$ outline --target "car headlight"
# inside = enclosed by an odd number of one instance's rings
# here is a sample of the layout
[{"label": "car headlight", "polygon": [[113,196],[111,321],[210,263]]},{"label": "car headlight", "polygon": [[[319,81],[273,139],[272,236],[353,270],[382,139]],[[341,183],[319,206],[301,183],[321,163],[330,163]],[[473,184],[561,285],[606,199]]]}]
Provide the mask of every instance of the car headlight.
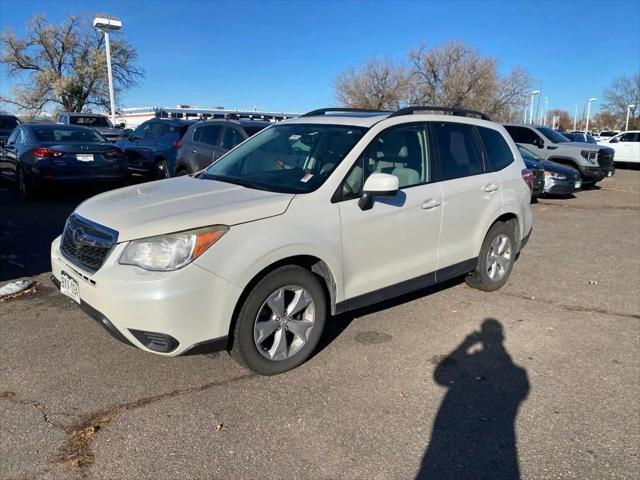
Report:
[{"label": "car headlight", "polygon": [[565,180],[568,178],[564,175],[556,172],[546,171],[544,173],[545,177],[548,177],[555,180]]},{"label": "car headlight", "polygon": [[581,150],[581,155],[588,161],[593,164],[596,164],[595,157],[596,159],[596,152],[595,152],[588,150]]},{"label": "car headlight", "polygon": [[125,265],[135,265],[147,270],[158,271],[172,271],[185,266],[197,258],[215,243],[230,229],[226,226],[218,225],[203,228],[134,240],[129,243],[120,257],[119,263]]}]

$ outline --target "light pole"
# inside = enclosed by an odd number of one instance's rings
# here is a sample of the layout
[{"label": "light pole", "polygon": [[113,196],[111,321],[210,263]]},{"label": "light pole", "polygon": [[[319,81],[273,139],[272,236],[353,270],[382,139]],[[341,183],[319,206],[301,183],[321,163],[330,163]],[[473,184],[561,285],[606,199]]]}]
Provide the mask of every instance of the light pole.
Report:
[{"label": "light pole", "polygon": [[626,120],[625,127],[625,131],[628,131],[629,123],[630,112],[635,109],[635,105],[633,104],[631,104],[627,106]]},{"label": "light pole", "polygon": [[574,126],[573,131],[576,131],[577,129],[577,117],[578,107],[579,106],[575,105],[574,122]]},{"label": "light pole", "polygon": [[538,90],[534,90],[533,92],[532,90],[531,97],[530,109],[529,122],[531,124],[533,124],[533,111],[534,97],[540,93],[540,91]]},{"label": "light pole", "polygon": [[108,77],[109,93],[110,99],[111,121],[115,126],[115,105],[112,74],[109,32],[117,31],[122,28],[122,24],[121,20],[115,17],[107,16],[101,16],[95,18],[93,21],[93,26],[104,34],[107,64]]},{"label": "light pole", "polygon": [[587,111],[586,121],[585,130],[585,134],[588,133],[589,120],[590,114],[590,107],[592,102],[597,100],[597,98],[591,98],[588,100]]},{"label": "light pole", "polygon": [[544,98],[544,104],[541,110],[540,121],[542,125],[546,126],[546,113],[548,105],[548,97],[546,96],[542,98]]}]

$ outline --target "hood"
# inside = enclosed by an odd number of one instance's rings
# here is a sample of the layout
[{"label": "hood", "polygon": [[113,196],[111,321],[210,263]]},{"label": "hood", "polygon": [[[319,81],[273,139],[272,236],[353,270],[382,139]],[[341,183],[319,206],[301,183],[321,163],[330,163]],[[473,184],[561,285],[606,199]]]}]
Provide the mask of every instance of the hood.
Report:
[{"label": "hood", "polygon": [[222,224],[231,226],[283,214],[286,210],[294,194],[278,193],[252,189],[219,181],[198,179],[186,176],[127,187],[103,193],[85,201],[75,211],[78,215],[119,232],[118,241],[125,241],[212,225]]},{"label": "hood", "polygon": [[593,144],[585,142],[564,142],[555,144],[554,145],[560,148],[578,148],[586,150],[592,150],[596,151],[600,149],[597,144]]}]

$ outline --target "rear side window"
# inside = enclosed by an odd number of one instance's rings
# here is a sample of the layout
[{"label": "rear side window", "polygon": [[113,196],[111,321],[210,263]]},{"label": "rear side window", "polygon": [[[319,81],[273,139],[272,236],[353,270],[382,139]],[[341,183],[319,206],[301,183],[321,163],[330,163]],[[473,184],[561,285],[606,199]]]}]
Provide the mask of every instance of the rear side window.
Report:
[{"label": "rear side window", "polygon": [[639,142],[640,140],[640,135],[639,133],[629,132],[631,133],[626,133],[620,136],[618,139],[621,142]]},{"label": "rear side window", "polygon": [[483,143],[486,155],[485,162],[488,171],[498,171],[503,169],[512,163],[514,159],[513,154],[508,144],[500,133],[493,129],[482,127],[477,127],[479,133]]},{"label": "rear side window", "polygon": [[244,140],[244,139],[240,132],[235,129],[230,127],[226,127],[223,136],[222,143],[222,147],[229,150],[233,148]]},{"label": "rear side window", "polygon": [[217,143],[221,127],[220,125],[201,125],[194,130],[193,140],[196,142],[202,143],[210,145],[216,145]]},{"label": "rear side window", "polygon": [[472,126],[464,124],[445,122],[447,123],[431,123],[430,126],[433,140],[437,153],[435,168],[436,180],[442,181],[484,173],[482,158],[477,144]]},{"label": "rear side window", "polygon": [[535,132],[530,129],[525,127],[511,126],[505,126],[505,128],[512,138],[516,143],[534,144],[536,140],[540,138]]},{"label": "rear side window", "polygon": [[161,122],[156,122],[151,124],[146,132],[145,138],[156,138],[162,135],[164,126]]}]

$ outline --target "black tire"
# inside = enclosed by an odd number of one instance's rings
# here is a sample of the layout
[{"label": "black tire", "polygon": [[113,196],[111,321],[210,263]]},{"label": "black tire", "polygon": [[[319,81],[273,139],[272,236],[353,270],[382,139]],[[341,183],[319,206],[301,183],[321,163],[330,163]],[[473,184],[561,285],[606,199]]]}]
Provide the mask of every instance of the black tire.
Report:
[{"label": "black tire", "polygon": [[[476,269],[465,278],[466,283],[473,288],[485,291],[494,291],[499,289],[506,283],[510,276],[517,256],[517,244],[515,238],[513,227],[507,223],[499,222],[493,225],[489,230],[483,242]],[[495,240],[502,235],[506,236],[510,242],[510,253],[506,268],[499,270],[504,273],[499,278],[493,279],[489,274],[491,263],[489,260],[489,253]]]},{"label": "black tire", "polygon": [[[238,313],[233,334],[233,343],[230,353],[239,364],[261,375],[275,375],[292,369],[300,365],[312,355],[322,335],[326,320],[327,309],[325,292],[319,280],[309,271],[294,265],[287,265],[279,268],[269,273],[254,286],[246,297]],[[288,358],[279,360],[272,360],[265,357],[267,349],[264,354],[259,351],[254,338],[254,329],[258,316],[266,303],[267,298],[279,289],[291,285],[300,286],[309,293],[313,302],[314,314],[313,326],[309,331],[307,340],[299,350]],[[284,330],[279,335],[290,335],[293,339],[293,334]]]},{"label": "black tire", "polygon": [[161,158],[156,160],[153,173],[153,178],[156,180],[166,179],[170,177],[167,161]]},{"label": "black tire", "polygon": [[17,182],[19,194],[21,198],[26,199],[32,199],[36,198],[35,185],[32,179],[25,175],[22,168],[18,167],[17,172]]}]

